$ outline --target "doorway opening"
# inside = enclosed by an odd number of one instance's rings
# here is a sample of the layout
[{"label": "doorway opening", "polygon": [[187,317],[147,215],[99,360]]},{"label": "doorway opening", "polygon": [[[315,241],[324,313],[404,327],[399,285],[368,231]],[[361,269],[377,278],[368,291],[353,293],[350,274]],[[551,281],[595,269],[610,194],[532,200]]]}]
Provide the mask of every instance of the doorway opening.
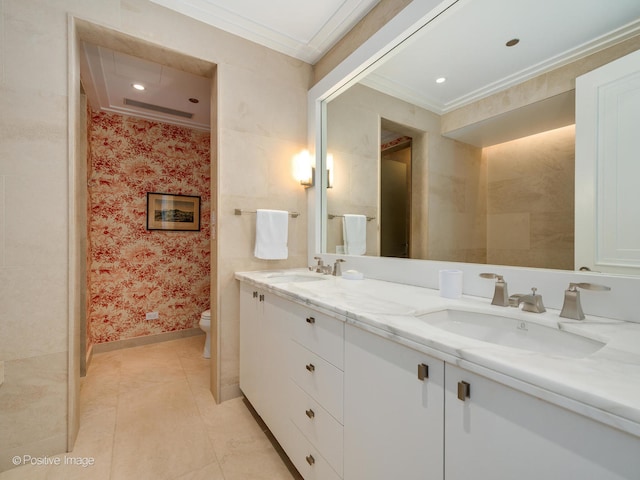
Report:
[{"label": "doorway opening", "polygon": [[[82,53],[81,43],[86,42],[146,60],[185,71],[191,74],[207,77],[212,115],[206,120],[211,126],[202,133],[208,137],[208,148],[205,154],[209,161],[206,184],[201,185],[203,201],[206,196],[209,206],[206,216],[201,216],[201,234],[211,237],[207,246],[210,253],[208,280],[200,283],[200,296],[207,299],[211,307],[211,390],[215,399],[219,398],[219,365],[217,289],[217,238],[211,234],[214,225],[210,224],[218,217],[217,160],[217,132],[214,106],[217,102],[217,72],[215,64],[178,52],[75,18],[73,22],[74,29],[69,41],[71,89],[69,99],[70,123],[69,143],[72,154],[73,189],[71,210],[75,220],[73,234],[70,238],[70,246],[74,259],[71,266],[71,275],[76,286],[70,300],[74,307],[70,322],[70,352],[76,352],[70,360],[69,372],[71,393],[69,403],[69,445],[73,445],[73,432],[77,431],[77,389],[80,374],[86,372],[86,360],[90,358],[92,345],[87,335],[89,305],[92,300],[88,292],[88,278],[91,265],[87,260],[89,234],[88,230],[90,214],[88,193],[90,186],[88,180],[88,126],[85,87],[82,83],[80,62]],[[128,276],[124,276],[121,288],[126,289],[138,296],[142,301],[152,293],[139,284],[133,285]],[[157,261],[140,262],[141,276],[147,275],[156,266],[167,262]],[[142,205],[142,214],[146,208],[146,194],[142,200],[139,192],[145,193],[151,186],[146,184],[141,186],[135,197],[136,202]],[[145,252],[153,251],[153,245],[148,249],[132,250],[128,253],[130,257],[144,259]],[[171,270],[172,278],[178,279],[188,274],[189,268]],[[185,328],[198,329],[199,311],[192,324],[178,326],[177,331]],[[183,254],[182,250],[176,250],[174,255],[159,248],[155,253],[177,257]],[[144,336],[145,308],[142,312],[140,338]],[[144,224],[139,230],[139,236],[150,236]],[[163,172],[166,177],[180,177],[180,172]],[[169,147],[179,149],[182,141],[178,139]],[[113,221],[113,231],[122,228],[118,221]],[[140,168],[144,169],[144,155],[140,155]],[[117,188],[122,187],[123,182],[114,177]],[[184,306],[174,302],[173,308],[177,311]],[[145,181],[146,173],[142,171],[141,182]],[[139,205],[132,215],[140,214]],[[130,152],[122,157],[132,158]],[[161,131],[164,127],[153,127]],[[179,232],[174,232],[174,238],[178,236]],[[132,163],[133,174],[136,168]],[[101,187],[109,186],[102,182]]]},{"label": "doorway opening", "polygon": [[380,234],[380,255],[386,257],[411,258],[411,254],[412,174],[413,138],[387,124],[383,121],[381,125],[380,168]]}]

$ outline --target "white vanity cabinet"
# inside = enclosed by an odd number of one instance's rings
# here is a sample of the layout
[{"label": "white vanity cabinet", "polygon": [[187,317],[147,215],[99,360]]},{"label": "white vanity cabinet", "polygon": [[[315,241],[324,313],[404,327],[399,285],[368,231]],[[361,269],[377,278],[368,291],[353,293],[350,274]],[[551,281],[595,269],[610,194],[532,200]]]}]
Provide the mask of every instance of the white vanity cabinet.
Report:
[{"label": "white vanity cabinet", "polygon": [[350,325],[345,329],[344,480],[384,480],[389,478],[463,480],[469,479],[534,480],[553,478],[592,480],[635,480],[640,478],[640,439],[553,404]]},{"label": "white vanity cabinet", "polygon": [[240,388],[274,435],[278,438],[287,438],[289,427],[284,406],[288,400],[289,382],[287,373],[289,330],[285,317],[281,314],[283,301],[277,297],[243,282],[240,293]]},{"label": "white vanity cabinet", "polygon": [[343,420],[344,350],[344,323],[315,310],[290,302],[288,302],[291,330],[289,367],[291,382],[289,416],[295,426],[294,439],[289,457],[305,479],[329,480],[343,478]]},{"label": "white vanity cabinet", "polygon": [[[444,362],[355,327],[346,325],[345,333],[344,478],[350,480],[384,480],[399,478],[403,480],[443,479],[443,419],[444,397]],[[481,478],[473,475],[467,478]]]},{"label": "white vanity cabinet", "polygon": [[537,388],[513,378],[502,383],[469,371],[375,333],[374,327],[352,325],[242,281],[240,297],[240,387],[281,445],[305,480],[363,480],[414,479],[465,480],[470,478],[508,480],[572,479],[591,480],[640,480],[640,438],[536,397]]},{"label": "white vanity cabinet", "polygon": [[241,281],[240,294],[240,388],[279,442],[293,463],[306,480],[338,480],[342,478],[343,462],[343,381],[344,339],[343,322],[260,289]]},{"label": "white vanity cabinet", "polygon": [[446,363],[445,372],[446,382],[444,415],[445,415],[445,480],[498,479],[538,480],[547,478],[593,480],[631,480],[640,478],[640,439],[524,393]]},{"label": "white vanity cabinet", "polygon": [[241,390],[260,415],[263,402],[261,398],[264,394],[264,385],[260,385],[262,381],[261,370],[261,340],[262,321],[264,309],[264,291],[246,283],[241,283],[240,292],[240,334],[239,381]]}]

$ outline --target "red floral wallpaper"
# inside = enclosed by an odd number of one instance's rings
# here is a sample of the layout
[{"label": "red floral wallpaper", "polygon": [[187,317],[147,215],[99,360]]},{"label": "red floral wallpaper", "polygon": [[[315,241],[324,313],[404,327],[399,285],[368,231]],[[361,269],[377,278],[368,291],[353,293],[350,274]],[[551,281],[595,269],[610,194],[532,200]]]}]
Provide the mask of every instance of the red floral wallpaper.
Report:
[{"label": "red floral wallpaper", "polygon": [[[209,307],[210,291],[210,142],[208,133],[130,117],[99,112],[89,112],[89,183],[88,258],[89,262],[88,295],[88,342],[99,343],[196,327],[201,313]],[[147,192],[157,192],[201,196],[201,232],[146,231],[146,196]],[[145,312],[159,312],[159,320],[145,321]]]}]

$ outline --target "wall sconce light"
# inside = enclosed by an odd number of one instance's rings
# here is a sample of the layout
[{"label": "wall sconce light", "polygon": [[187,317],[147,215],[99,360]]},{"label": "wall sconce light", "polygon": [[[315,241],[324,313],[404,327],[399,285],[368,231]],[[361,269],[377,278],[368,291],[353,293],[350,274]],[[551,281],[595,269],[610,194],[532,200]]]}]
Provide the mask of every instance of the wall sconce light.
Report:
[{"label": "wall sconce light", "polygon": [[299,183],[307,188],[314,185],[314,176],[315,170],[312,165],[311,156],[307,150],[304,150],[294,156],[294,177]]},{"label": "wall sconce light", "polygon": [[334,183],[334,162],[333,155],[328,153],[326,158],[327,176],[327,188],[332,188]]}]

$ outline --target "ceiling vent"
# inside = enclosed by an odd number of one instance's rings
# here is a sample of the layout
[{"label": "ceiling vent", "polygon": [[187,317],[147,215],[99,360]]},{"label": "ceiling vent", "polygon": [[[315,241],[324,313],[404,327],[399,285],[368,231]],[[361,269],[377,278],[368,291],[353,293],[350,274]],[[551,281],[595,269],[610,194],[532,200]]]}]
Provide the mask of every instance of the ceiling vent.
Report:
[{"label": "ceiling vent", "polygon": [[194,116],[192,113],[182,111],[173,109],[166,107],[146,103],[127,98],[124,98],[124,105],[132,106],[154,111],[177,116],[190,119]]}]

